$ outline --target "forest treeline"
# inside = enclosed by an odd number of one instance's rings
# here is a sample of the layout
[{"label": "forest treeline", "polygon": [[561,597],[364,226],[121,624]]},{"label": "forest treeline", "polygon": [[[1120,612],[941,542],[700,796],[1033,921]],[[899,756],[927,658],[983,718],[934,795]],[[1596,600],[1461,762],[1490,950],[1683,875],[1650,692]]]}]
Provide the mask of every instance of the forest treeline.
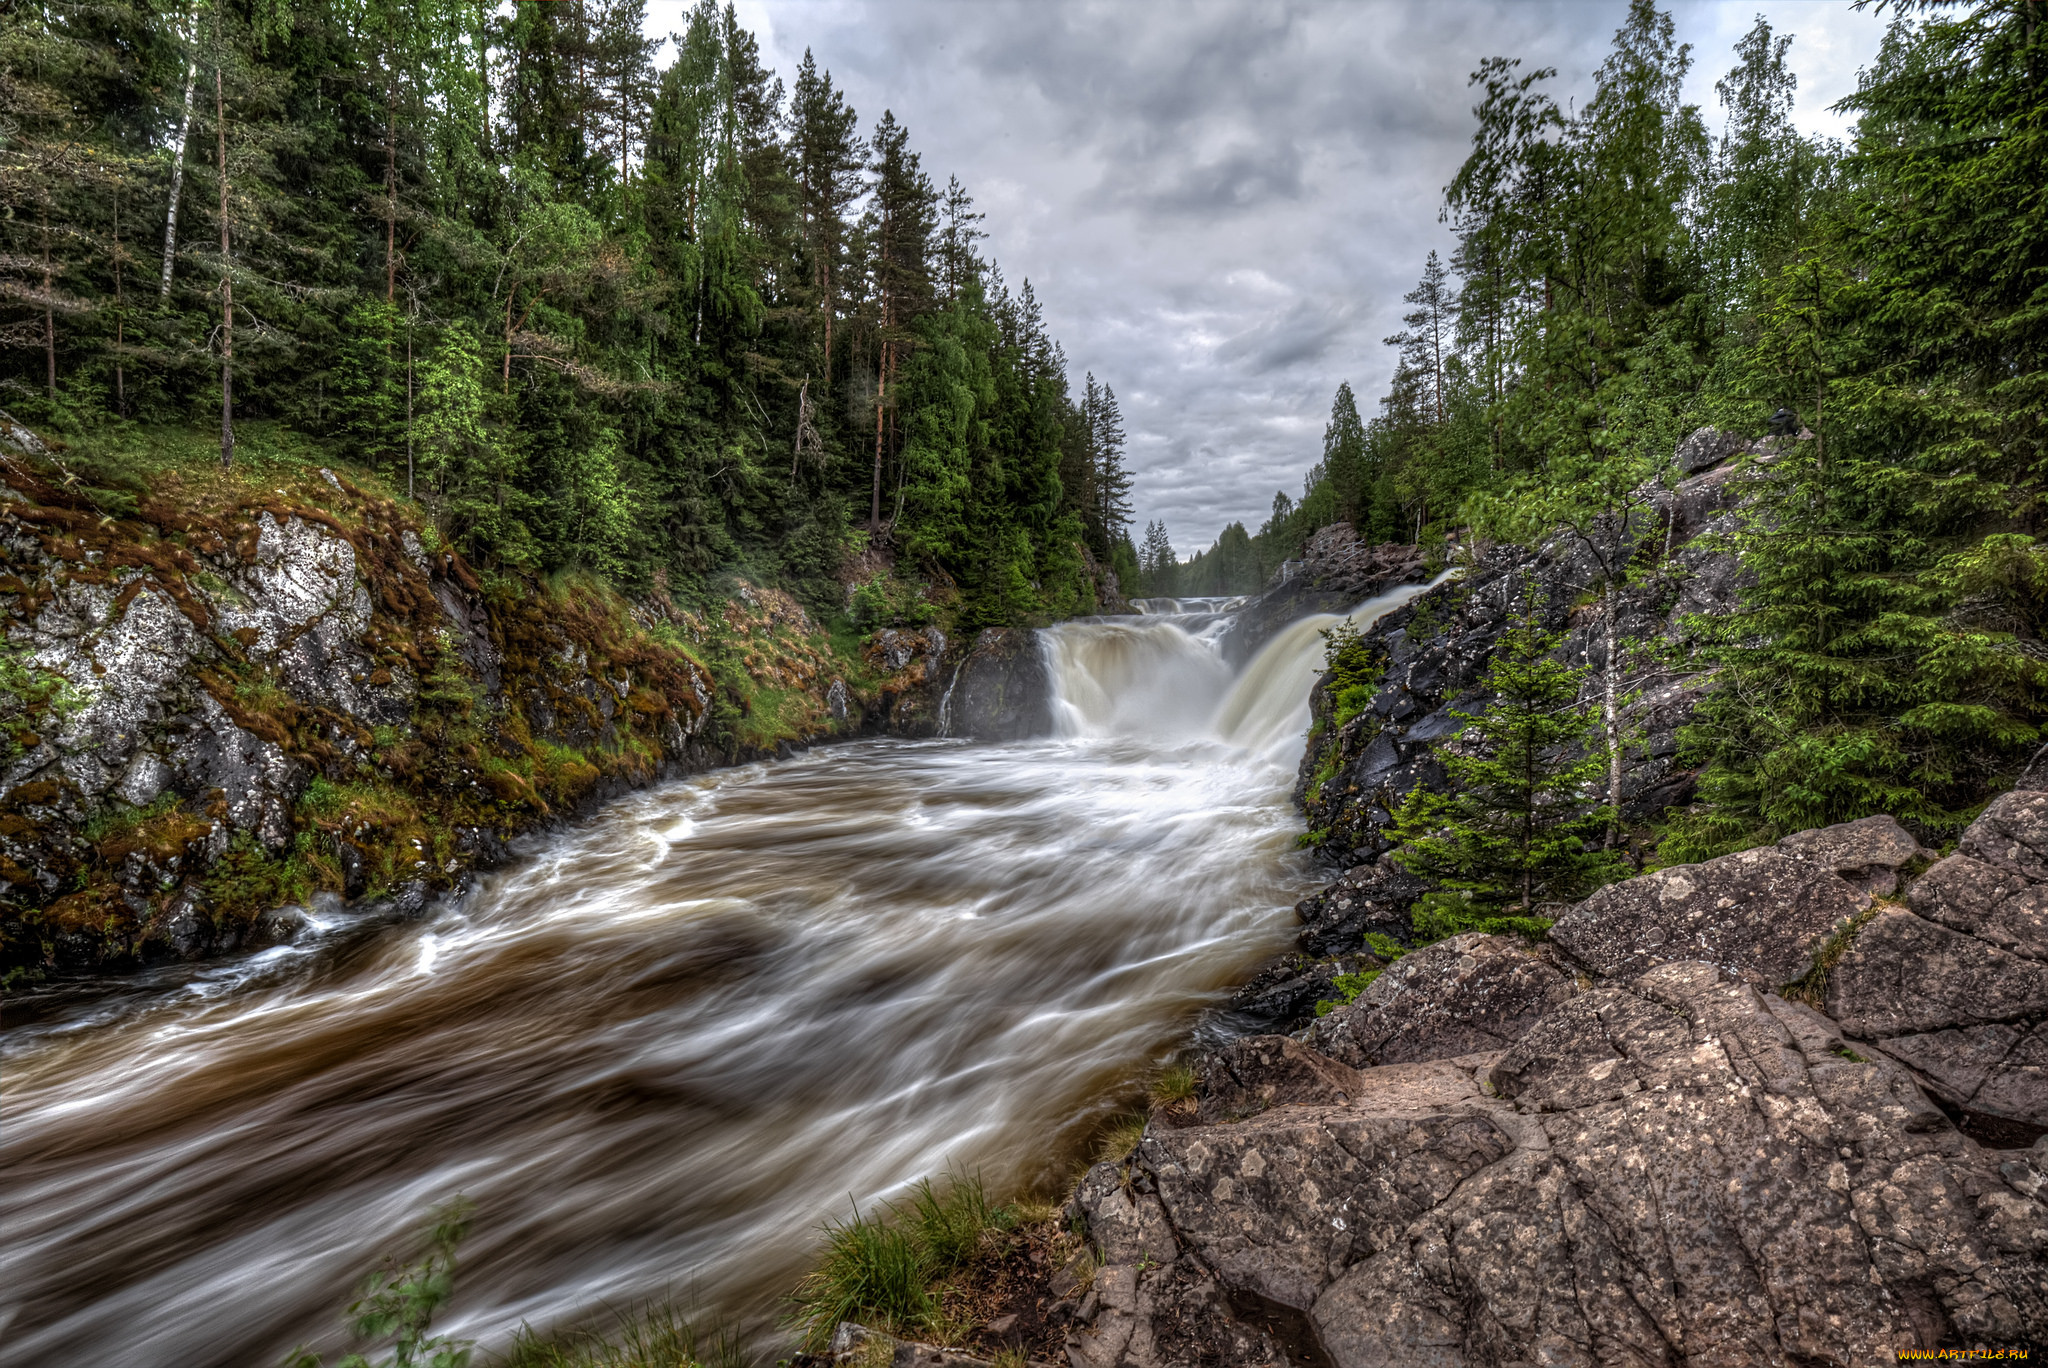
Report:
[{"label": "forest treeline", "polygon": [[[2033,753],[2048,715],[2048,558],[2036,538],[2042,514],[2048,360],[2048,3],[1895,3],[1881,48],[1842,107],[1857,118],[1847,144],[1805,136],[1793,124],[1792,40],[1759,17],[1714,88],[1726,118],[1718,138],[1680,94],[1695,57],[1651,0],[1635,0],[1583,102],[1550,93],[1556,72],[1492,58],[1477,71],[1473,150],[1447,186],[1441,212],[1457,238],[1448,262],[1431,253],[1408,303],[1392,382],[1368,417],[1347,384],[1336,393],[1320,460],[1255,533],[1233,523],[1210,549],[1177,565],[1163,526],[1153,525],[1139,550],[1149,593],[1238,593],[1256,588],[1319,527],[1343,520],[1372,540],[1541,542],[1562,526],[1601,555],[1625,521],[1650,519],[1649,482],[1670,479],[1676,439],[1704,424],[1758,437],[1770,423],[1811,435],[1752,472],[1754,495],[1730,544],[1756,579],[1733,617],[1696,623],[1687,649],[1719,670],[1717,687],[1684,738],[1686,759],[1703,767],[1700,805],[1676,823],[1665,855],[1691,857],[1877,811],[1950,832]],[[1649,557],[1600,564],[1609,585],[1663,570]]]},{"label": "forest treeline", "polygon": [[220,429],[220,459],[232,460],[234,435],[277,425],[416,494],[479,567],[510,572],[597,571],[623,586],[704,595],[735,570],[840,611],[853,578],[856,615],[871,621],[1031,622],[1094,609],[1118,549],[1130,574],[1129,491],[1115,394],[1091,376],[1077,395],[1028,281],[1013,290],[979,252],[981,215],[956,179],[938,187],[891,112],[866,125],[810,54],[785,88],[730,8],[701,0],[668,48],[644,36],[645,0],[526,0],[486,6],[442,0],[18,0],[0,9],[0,404],[89,451],[96,435]]}]

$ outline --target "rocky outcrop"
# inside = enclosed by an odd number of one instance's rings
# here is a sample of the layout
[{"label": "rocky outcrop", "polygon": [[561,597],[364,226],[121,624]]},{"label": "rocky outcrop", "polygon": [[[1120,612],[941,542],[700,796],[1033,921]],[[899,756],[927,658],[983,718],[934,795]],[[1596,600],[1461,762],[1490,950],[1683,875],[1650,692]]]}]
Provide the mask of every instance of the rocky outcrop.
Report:
[{"label": "rocky outcrop", "polygon": [[1053,683],[1035,632],[1027,629],[989,628],[980,633],[942,697],[942,734],[984,741],[1011,741],[1052,734]]},{"label": "rocky outcrop", "polygon": [[[1560,917],[1554,947],[1471,934],[1412,952],[1298,1038],[1242,1038],[1204,1058],[1195,1125],[1155,1122],[1130,1161],[1093,1170],[1074,1199],[1102,1251],[1104,1288],[1068,1341],[1073,1364],[1148,1368],[1290,1362],[1332,1365],[1892,1365],[1898,1350],[2048,1342],[2048,1131],[2003,1100],[2027,1092],[2047,949],[2028,910],[2048,876],[2048,795],[2011,794],[1989,808],[1959,852],[1907,884],[1904,905],[1884,900],[1927,856],[1888,818],[1801,834],[1767,850],[1628,880]],[[1959,1036],[2003,1026],[2014,1040],[2002,1053],[1988,1034],[1948,1050],[1948,1086],[1909,1056],[1930,1032],[1884,1032],[1936,1020]],[[1209,1316],[1211,1347],[1197,1349],[1163,1328]],[[1971,1061],[1983,1073],[1964,1110],[1951,1102]],[[1971,1124],[2004,1105],[2008,1129]]]},{"label": "rocky outcrop", "polygon": [[1350,524],[1327,525],[1311,536],[1299,559],[1283,566],[1272,585],[1239,608],[1219,645],[1223,655],[1234,667],[1241,667],[1284,626],[1306,615],[1348,611],[1362,602],[1402,584],[1422,583],[1427,576],[1420,548],[1401,544],[1372,545],[1359,541]]},{"label": "rocky outcrop", "polygon": [[1906,906],[1886,905],[1853,933],[1826,974],[1826,1010],[1852,1038],[1870,1043],[1910,1068],[1937,1098],[1981,1116],[2032,1127],[2048,1127],[2048,790],[2015,790],[1993,801],[1963,835],[1956,853],[1933,865],[1906,889]]},{"label": "rocky outcrop", "polygon": [[[167,471],[148,490],[106,491],[64,472],[55,453],[6,429],[0,459],[0,969],[12,987],[38,978],[224,952],[291,934],[271,910],[326,892],[414,912],[478,864],[502,857],[511,834],[579,812],[640,783],[764,753],[795,736],[854,729],[859,704],[840,682],[836,717],[822,634],[788,595],[743,585],[720,611],[680,612],[661,594],[632,606],[606,594],[499,581],[490,590],[406,508],[332,470],[299,469],[257,482],[187,486]],[[775,716],[753,715],[748,685],[775,691]],[[722,684],[706,662],[732,658]]]},{"label": "rocky outcrop", "polygon": [[1579,991],[1571,975],[1517,937],[1469,933],[1438,942],[1402,957],[1370,983],[1354,1002],[1319,1018],[1305,1034],[1306,1043],[1338,1060],[1356,1067],[1447,1058],[1503,1048],[1550,1008]]},{"label": "rocky outcrop", "polygon": [[[1431,748],[1464,725],[1455,714],[1481,712],[1490,701],[1480,687],[1494,645],[1524,604],[1524,585],[1532,587],[1538,617],[1545,629],[1563,634],[1558,658],[1587,667],[1586,699],[1598,696],[1608,664],[1603,615],[1594,595],[1600,568],[1584,543],[1562,536],[1537,549],[1506,546],[1485,550],[1456,578],[1378,620],[1365,634],[1366,646],[1380,660],[1381,684],[1362,713],[1340,720],[1325,680],[1311,696],[1313,724],[1296,791],[1320,851],[1343,865],[1369,861],[1389,847],[1383,833],[1402,797],[1420,784],[1440,785],[1445,775]],[[1651,508],[1616,536],[1628,556],[1651,558],[1662,568],[1620,591],[1616,614],[1618,693],[1628,699],[1620,719],[1626,741],[1622,794],[1624,814],[1637,820],[1689,799],[1692,774],[1676,765],[1678,729],[1688,721],[1708,680],[1668,648],[1683,641],[1689,615],[1723,613],[1735,604],[1741,574],[1735,560],[1700,541],[1703,533],[1732,531],[1743,475],[1729,457],[1752,448],[1694,433],[1678,462],[1698,468],[1670,488],[1650,491]]]}]

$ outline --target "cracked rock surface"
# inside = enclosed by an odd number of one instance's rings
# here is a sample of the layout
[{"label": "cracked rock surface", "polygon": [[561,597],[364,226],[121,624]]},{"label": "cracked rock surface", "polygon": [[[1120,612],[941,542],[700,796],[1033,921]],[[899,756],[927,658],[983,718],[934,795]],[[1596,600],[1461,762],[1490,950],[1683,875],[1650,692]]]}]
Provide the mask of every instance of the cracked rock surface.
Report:
[{"label": "cracked rock surface", "polygon": [[[1898,1349],[2048,1343],[2048,1115],[2038,1109],[2048,954],[2036,909],[2048,872],[2048,795],[2015,793],[1992,804],[1961,849],[1892,893],[1929,855],[1886,818],[1801,834],[1776,847],[1616,884],[1560,918],[1552,947],[1469,934],[1412,952],[1299,1037],[1245,1037],[1204,1058],[1195,1125],[1154,1124],[1129,1161],[1096,1166],[1075,1197],[1103,1259],[1098,1297],[1068,1343],[1074,1368],[1169,1368],[1282,1362],[1364,1368],[1386,1365],[1893,1365]],[[1197,1323],[1212,1336],[1199,1346],[1171,1327]]]}]

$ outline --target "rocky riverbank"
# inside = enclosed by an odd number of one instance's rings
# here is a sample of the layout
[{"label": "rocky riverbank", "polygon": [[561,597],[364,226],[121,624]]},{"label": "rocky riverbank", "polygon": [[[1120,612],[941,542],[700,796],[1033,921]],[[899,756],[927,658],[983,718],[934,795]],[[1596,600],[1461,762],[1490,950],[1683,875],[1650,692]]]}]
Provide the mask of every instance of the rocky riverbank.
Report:
[{"label": "rocky riverbank", "polygon": [[[1299,906],[1301,951],[1273,964],[1235,997],[1234,1013],[1259,1031],[1201,1055],[1193,1097],[1154,1106],[1136,1149],[1088,1171],[1067,1209],[1093,1251],[1050,1274],[1027,1301],[1071,1368],[1442,1365],[1882,1365],[1911,1350],[2048,1346],[2048,750],[1942,854],[1888,816],[1794,834],[1774,845],[1646,873],[1562,906],[1544,939],[1469,933],[1415,948],[1409,910],[1428,886],[1384,856],[1388,811],[1415,785],[1444,782],[1428,746],[1485,703],[1475,686],[1525,584],[1594,689],[1610,665],[1590,556],[1562,538],[1540,549],[1500,548],[1365,634],[1384,671],[1368,707],[1343,717],[1324,683],[1296,794],[1337,879]],[[1638,823],[1690,797],[1674,735],[1711,681],[1687,664],[1686,617],[1727,609],[1741,589],[1740,567],[1701,535],[1730,528],[1743,477],[1732,457],[1771,450],[1707,430],[1680,446],[1677,479],[1626,537],[1652,570],[1619,597],[1615,660],[1625,704],[1624,816]],[[970,1364],[974,1358],[900,1343],[893,1362]],[[868,1362],[876,1341],[848,1334],[837,1360]],[[1054,1357],[1045,1334],[1017,1347]]]},{"label": "rocky riverbank", "polygon": [[1050,696],[1028,632],[989,631],[957,643],[936,627],[839,642],[788,594],[739,581],[724,601],[682,606],[660,587],[630,602],[597,580],[480,573],[441,541],[421,511],[366,473],[279,463],[236,471],[165,469],[141,487],[98,488],[32,433],[10,422],[0,436],[0,633],[0,972],[13,992],[55,979],[216,955],[291,938],[305,919],[278,910],[333,895],[409,916],[508,853],[509,843],[643,784],[833,739],[880,733],[1009,739],[1046,730]]},{"label": "rocky riverbank", "polygon": [[[1561,657],[1588,669],[1584,686],[1590,700],[1604,689],[1609,668],[1608,627],[1597,594],[1601,568],[1584,543],[1563,535],[1536,549],[1510,545],[1484,549],[1462,574],[1376,622],[1363,641],[1381,665],[1381,685],[1364,709],[1341,715],[1337,700],[1320,684],[1311,699],[1313,722],[1296,792],[1319,852],[1342,865],[1368,861],[1389,847],[1383,833],[1400,798],[1419,785],[1438,785],[1445,777],[1430,748],[1461,726],[1454,713],[1480,711],[1487,701],[1478,688],[1494,644],[1530,597],[1543,630],[1562,633]],[[1689,800],[1693,775],[1677,763],[1678,731],[1689,719],[1708,681],[1685,650],[1689,617],[1724,612],[1734,604],[1741,582],[1740,565],[1709,535],[1730,533],[1745,476],[1737,456],[1769,453],[1772,439],[1750,444],[1706,428],[1680,447],[1672,487],[1651,492],[1649,510],[1614,535],[1613,559],[1649,566],[1616,594],[1613,666],[1623,748],[1622,812],[1634,822]]]},{"label": "rocky riverbank", "polygon": [[[1469,933],[1385,963],[1363,993],[1292,1035],[1244,1036],[1202,1058],[1193,1103],[1156,1107],[1134,1152],[1088,1172],[1068,1208],[1093,1248],[1036,1283],[1037,1323],[1062,1326],[1070,1368],[1210,1368],[1214,1365],[1892,1365],[1901,1349],[2037,1347],[2048,1341],[2048,983],[2048,925],[2036,913],[2048,889],[2048,791],[2021,790],[1995,801],[1951,856],[1937,861],[1890,818],[1874,818],[1613,885],[1563,914],[1546,943]],[[900,1344],[889,1362],[968,1365],[973,1355]],[[837,1361],[870,1362],[875,1340],[848,1333]]]}]

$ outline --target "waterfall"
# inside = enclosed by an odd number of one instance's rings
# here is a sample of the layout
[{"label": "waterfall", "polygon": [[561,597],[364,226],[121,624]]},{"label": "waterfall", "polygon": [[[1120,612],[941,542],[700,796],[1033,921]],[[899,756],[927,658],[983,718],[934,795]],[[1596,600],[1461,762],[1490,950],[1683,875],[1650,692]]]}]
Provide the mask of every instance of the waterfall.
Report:
[{"label": "waterfall", "polygon": [[1445,579],[1428,585],[1403,585],[1358,605],[1348,613],[1313,614],[1282,627],[1234,676],[1218,647],[1240,599],[1141,599],[1139,617],[1081,620],[1040,630],[1040,644],[1053,685],[1054,729],[1063,737],[1122,737],[1161,741],[1214,740],[1292,770],[1309,720],[1308,696],[1324,662],[1323,631],[1345,620],[1363,629]]},{"label": "waterfall", "polygon": [[[921,1177],[977,1171],[996,1192],[1058,1194],[1103,1119],[1129,1103],[1209,1009],[1293,940],[1292,905],[1314,886],[1288,793],[1328,616],[1292,623],[1235,675],[1218,650],[1228,605],[1184,600],[1181,612],[1062,624],[1039,634],[1062,735],[997,746],[874,738],[653,786],[550,835],[453,902],[396,925],[323,908],[298,941],[235,960],[154,970],[114,994],[6,1024],[6,1125],[0,1128],[0,1323],[9,1365],[278,1363],[296,1344],[335,1353],[340,1309],[383,1252],[402,1245],[434,1203],[465,1193],[478,1211],[452,1302],[435,1325],[499,1354],[522,1321],[544,1330],[685,1289],[691,1312],[737,1326],[762,1359],[787,1355],[782,1298],[816,1256],[820,1223],[906,1195]],[[1355,610],[1364,623],[1422,591],[1411,585]]]}]

